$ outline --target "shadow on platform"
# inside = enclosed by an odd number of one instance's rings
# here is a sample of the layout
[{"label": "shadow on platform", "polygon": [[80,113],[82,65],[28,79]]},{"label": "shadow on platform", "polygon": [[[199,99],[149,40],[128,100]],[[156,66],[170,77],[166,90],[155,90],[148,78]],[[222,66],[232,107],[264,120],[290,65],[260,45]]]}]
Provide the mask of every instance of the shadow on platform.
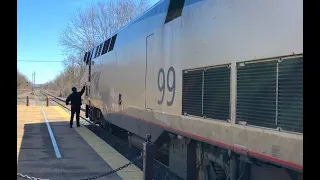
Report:
[{"label": "shadow on platform", "polygon": [[[68,122],[57,121],[59,122],[50,121],[50,126],[52,130],[60,152],[62,157],[59,160],[56,156],[52,143],[46,123],[42,123],[18,124],[17,133],[17,172],[25,175],[52,180],[55,179],[79,179],[98,175],[112,170],[106,162],[90,147],[74,129],[69,128]],[[119,180],[122,179],[116,174],[105,177],[99,179]]]}]

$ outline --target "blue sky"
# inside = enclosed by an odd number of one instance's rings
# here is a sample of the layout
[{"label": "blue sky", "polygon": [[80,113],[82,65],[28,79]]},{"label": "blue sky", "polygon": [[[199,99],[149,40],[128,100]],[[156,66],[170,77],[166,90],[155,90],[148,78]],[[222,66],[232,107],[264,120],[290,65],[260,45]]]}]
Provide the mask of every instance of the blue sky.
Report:
[{"label": "blue sky", "polygon": [[[39,0],[18,0],[17,27],[18,27],[17,46],[17,55],[18,63],[17,61],[18,70],[28,77],[30,81],[32,78],[32,74],[35,70],[36,76],[36,83],[45,83],[55,78],[63,69],[63,64],[59,62],[21,62],[26,60],[37,61],[62,61],[63,59],[61,48],[58,43],[60,33],[65,26],[72,14],[79,8],[88,6],[102,0],[53,0],[49,1]],[[160,0],[149,0],[153,4]]]}]

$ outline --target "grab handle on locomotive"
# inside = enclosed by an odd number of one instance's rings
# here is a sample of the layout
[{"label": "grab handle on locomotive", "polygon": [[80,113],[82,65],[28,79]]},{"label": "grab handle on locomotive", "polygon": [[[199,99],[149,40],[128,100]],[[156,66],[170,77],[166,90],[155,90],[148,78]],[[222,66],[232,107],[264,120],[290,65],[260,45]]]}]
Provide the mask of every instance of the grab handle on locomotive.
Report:
[{"label": "grab handle on locomotive", "polygon": [[123,95],[119,94],[118,104],[121,105],[122,103],[122,96]]}]

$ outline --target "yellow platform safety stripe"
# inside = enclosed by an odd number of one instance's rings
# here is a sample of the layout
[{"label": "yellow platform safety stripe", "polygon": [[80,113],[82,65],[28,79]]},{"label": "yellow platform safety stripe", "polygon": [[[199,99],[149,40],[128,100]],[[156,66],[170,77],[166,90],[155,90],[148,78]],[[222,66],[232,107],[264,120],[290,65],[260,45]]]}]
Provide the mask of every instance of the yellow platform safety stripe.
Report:
[{"label": "yellow platform safety stripe", "polygon": [[[87,128],[83,126],[82,126],[78,128],[74,128],[79,135],[97,152],[100,156],[111,168],[115,169],[125,164],[129,163],[129,160],[124,157],[118,152],[103,140],[97,136]],[[137,167],[133,164],[126,168],[121,170],[117,172],[118,176],[122,178],[124,180],[142,180],[143,178],[143,172]],[[56,106],[54,107],[67,121],[70,117],[70,115],[63,109],[61,107]]]}]

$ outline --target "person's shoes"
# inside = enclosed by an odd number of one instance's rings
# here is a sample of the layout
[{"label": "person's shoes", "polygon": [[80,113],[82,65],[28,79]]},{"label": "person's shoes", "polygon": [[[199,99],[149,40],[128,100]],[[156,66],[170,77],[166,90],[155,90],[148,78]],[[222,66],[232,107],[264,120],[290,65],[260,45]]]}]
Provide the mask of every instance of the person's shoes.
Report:
[{"label": "person's shoes", "polygon": [[70,128],[72,128],[72,125],[70,125]]},{"label": "person's shoes", "polygon": [[77,127],[80,127],[80,125],[77,125]]}]

